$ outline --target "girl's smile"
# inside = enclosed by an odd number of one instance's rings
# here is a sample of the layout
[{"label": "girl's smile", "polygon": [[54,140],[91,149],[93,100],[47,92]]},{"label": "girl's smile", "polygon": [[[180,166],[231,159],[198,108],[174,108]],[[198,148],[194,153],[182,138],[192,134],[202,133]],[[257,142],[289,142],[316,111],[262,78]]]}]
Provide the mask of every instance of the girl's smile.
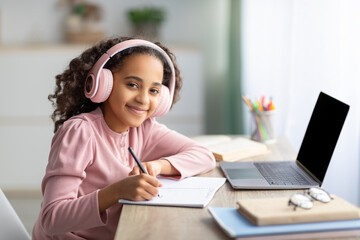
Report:
[{"label": "girl's smile", "polygon": [[134,112],[135,114],[140,115],[146,114],[148,111],[149,110],[138,108],[139,107],[134,107],[127,105],[126,106],[129,110]]}]

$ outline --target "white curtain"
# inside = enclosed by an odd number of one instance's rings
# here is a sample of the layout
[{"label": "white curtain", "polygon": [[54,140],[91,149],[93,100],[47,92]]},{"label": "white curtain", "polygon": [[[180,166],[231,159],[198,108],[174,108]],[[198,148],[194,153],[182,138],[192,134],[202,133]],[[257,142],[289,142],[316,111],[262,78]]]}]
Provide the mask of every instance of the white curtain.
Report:
[{"label": "white curtain", "polygon": [[[243,93],[253,98],[259,97],[263,94],[273,97],[276,108],[276,124],[277,134],[286,136],[298,152],[307,125],[319,92],[322,91],[350,105],[350,110],[334,153],[323,186],[328,191],[342,197],[355,204],[360,205],[359,198],[360,142],[360,1],[356,0],[242,0],[242,79]],[[246,111],[247,125],[249,117]]]}]

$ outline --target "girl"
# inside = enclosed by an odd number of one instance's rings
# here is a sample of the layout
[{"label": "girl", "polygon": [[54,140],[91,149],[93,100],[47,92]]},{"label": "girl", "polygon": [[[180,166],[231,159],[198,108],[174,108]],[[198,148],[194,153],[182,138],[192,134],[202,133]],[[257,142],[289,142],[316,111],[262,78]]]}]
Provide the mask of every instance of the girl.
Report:
[{"label": "girl", "polygon": [[[156,122],[155,117],[165,115],[177,99],[182,82],[173,54],[159,43],[155,44],[144,40],[125,38],[115,38],[98,44],[71,61],[68,69],[56,77],[56,92],[48,97],[55,107],[52,117],[55,127],[46,173],[42,182],[43,200],[40,213],[32,233],[34,239],[113,239],[122,207],[117,199],[127,199],[137,201],[148,200],[156,196],[161,185],[156,176],[160,175],[179,179],[209,171],[215,167],[215,161],[211,152],[182,135]],[[127,150],[131,146],[149,174],[143,174]]]}]

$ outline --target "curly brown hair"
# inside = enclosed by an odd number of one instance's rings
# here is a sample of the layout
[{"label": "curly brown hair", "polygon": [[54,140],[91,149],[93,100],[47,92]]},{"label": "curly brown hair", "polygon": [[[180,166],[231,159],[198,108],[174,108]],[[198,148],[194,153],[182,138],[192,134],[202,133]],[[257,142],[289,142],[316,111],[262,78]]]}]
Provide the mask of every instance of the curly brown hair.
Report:
[{"label": "curly brown hair", "polygon": [[[79,56],[70,61],[68,68],[63,73],[56,76],[56,85],[54,94],[50,94],[48,98],[52,103],[52,105],[55,109],[51,116],[51,117],[54,122],[54,133],[58,130],[66,120],[76,115],[92,111],[103,103],[94,103],[84,95],[84,86],[87,75],[90,70],[99,58],[109,49],[116,44],[134,38],[126,37],[117,37],[111,39],[105,40],[86,50]],[[115,55],[103,66],[113,72],[121,68],[122,64],[127,57],[134,54],[148,54],[157,57],[163,62],[164,70],[163,84],[168,86],[171,76],[171,70],[164,58],[158,51],[148,47],[139,46],[137,47],[129,48],[120,52]],[[171,51],[160,43],[156,42],[155,44],[162,48],[169,56],[173,63],[175,71],[175,88],[172,106],[179,98],[179,92],[182,86],[182,80],[179,69],[176,63],[176,57]]]}]

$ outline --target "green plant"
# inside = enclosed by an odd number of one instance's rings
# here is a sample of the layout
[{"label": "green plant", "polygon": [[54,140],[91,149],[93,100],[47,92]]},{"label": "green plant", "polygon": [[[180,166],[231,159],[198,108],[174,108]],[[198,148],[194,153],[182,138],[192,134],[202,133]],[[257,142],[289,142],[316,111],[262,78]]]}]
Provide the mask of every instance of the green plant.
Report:
[{"label": "green plant", "polygon": [[136,24],[149,23],[153,23],[158,24],[162,23],[165,19],[165,12],[162,8],[152,7],[144,7],[140,8],[134,8],[129,10],[128,13],[129,18],[133,24],[138,25]]}]

